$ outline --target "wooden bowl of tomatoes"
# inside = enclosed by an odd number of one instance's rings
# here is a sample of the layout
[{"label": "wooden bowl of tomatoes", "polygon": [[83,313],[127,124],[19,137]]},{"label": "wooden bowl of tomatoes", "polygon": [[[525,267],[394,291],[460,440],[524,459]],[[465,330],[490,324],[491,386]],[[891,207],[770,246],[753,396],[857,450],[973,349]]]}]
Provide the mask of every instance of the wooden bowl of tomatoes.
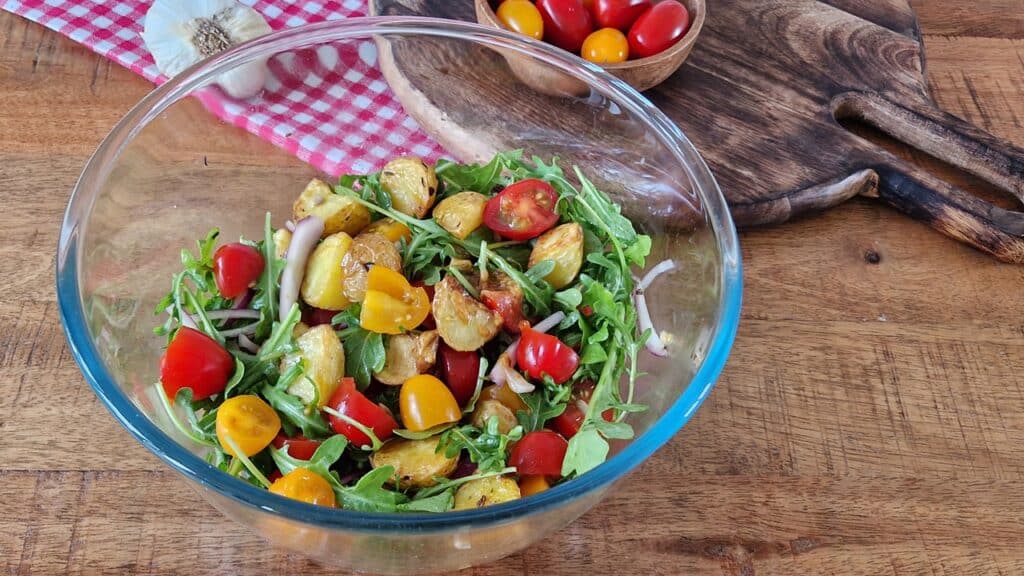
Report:
[{"label": "wooden bowl of tomatoes", "polygon": [[[706,0],[474,0],[478,23],[507,29],[552,44],[602,66],[607,71],[641,91],[657,85],[673,74],[682,64],[693,49],[706,17]],[[505,54],[511,69],[524,83],[544,93],[578,95],[585,93],[589,88],[544,64],[521,55]]]}]

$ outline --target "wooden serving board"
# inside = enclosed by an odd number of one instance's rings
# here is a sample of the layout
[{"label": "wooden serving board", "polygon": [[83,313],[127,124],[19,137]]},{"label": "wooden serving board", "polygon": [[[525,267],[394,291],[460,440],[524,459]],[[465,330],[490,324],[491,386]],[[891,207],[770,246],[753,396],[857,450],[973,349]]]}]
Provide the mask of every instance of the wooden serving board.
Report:
[{"label": "wooden serving board", "polygon": [[[719,181],[738,225],[751,226],[783,222],[797,215],[829,208],[857,195],[875,197],[947,235],[1009,262],[1024,262],[1024,213],[995,206],[909,163],[844,128],[836,118],[856,119],[932,156],[975,175],[1024,201],[1024,151],[938,108],[928,92],[924,72],[925,61],[916,16],[906,0],[714,0],[709,2],[707,19],[694,51],[679,72],[645,94],[680,126],[704,156]],[[421,71],[436,68],[439,54],[424,50],[382,55],[382,65],[400,98],[423,103],[443,94],[446,107],[452,105],[451,90],[458,90],[463,114],[413,114],[447,146],[502,148],[502,134],[490,127],[501,126],[510,85],[518,82],[505,66],[477,66],[484,59],[500,59],[497,54],[467,49],[462,53],[440,55],[461,70],[477,67],[484,72],[459,86]],[[475,21],[473,0],[370,0],[371,13],[382,15],[421,15]],[[539,94],[532,103],[525,88],[516,92],[517,105],[545,109],[547,121],[559,122],[558,107],[572,105],[572,98],[555,99]],[[628,151],[630,142],[610,129],[602,136]],[[452,126],[452,118],[473,118],[463,125]],[[560,143],[552,142],[550,152],[557,153]]]}]

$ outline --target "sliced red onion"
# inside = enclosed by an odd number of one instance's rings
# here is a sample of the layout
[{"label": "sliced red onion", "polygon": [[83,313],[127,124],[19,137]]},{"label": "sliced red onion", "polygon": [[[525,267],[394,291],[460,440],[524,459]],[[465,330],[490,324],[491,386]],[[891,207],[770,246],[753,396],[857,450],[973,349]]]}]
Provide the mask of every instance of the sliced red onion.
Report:
[{"label": "sliced red onion", "polygon": [[287,220],[285,223],[285,228],[290,232],[294,232],[295,228],[295,223],[291,220]]},{"label": "sliced red onion", "polygon": [[[499,385],[503,385],[510,380],[510,373],[515,374],[512,379],[518,378],[520,388],[524,382],[529,388],[526,392],[533,391],[533,385],[526,381],[524,377],[517,372],[512,367],[512,362],[516,355],[520,339],[517,337],[499,357],[489,375],[490,380]],[[557,311],[536,324],[533,329],[540,332],[546,332],[556,326],[566,317],[563,311]]]},{"label": "sliced red onion", "polygon": [[247,308],[252,299],[254,294],[253,290],[249,289],[244,293],[235,298],[232,305],[232,309],[237,310]]},{"label": "sliced red onion", "polygon": [[238,337],[238,341],[239,347],[251,353],[256,354],[259,352],[260,348],[256,343],[251,340],[248,336],[244,334],[240,334]]},{"label": "sliced red onion", "polygon": [[260,311],[249,309],[231,309],[227,310],[218,310],[206,312],[207,317],[211,320],[251,319],[259,319],[261,315]]},{"label": "sliced red onion", "polygon": [[646,343],[647,350],[656,356],[663,357],[668,356],[668,350],[660,336],[659,332],[652,322],[646,299],[645,291],[656,278],[662,274],[676,269],[675,262],[669,259],[661,262],[652,268],[640,281],[633,295],[634,303],[637,310],[638,326],[641,333],[649,329],[651,330],[651,334]]},{"label": "sliced red onion", "polygon": [[505,373],[506,379],[506,383],[512,391],[520,394],[527,393],[534,391],[535,386],[524,378],[520,373],[513,369],[507,369]]},{"label": "sliced red onion", "polygon": [[220,335],[225,338],[230,338],[245,335],[250,335],[255,333],[259,322],[255,322],[242,327],[219,331]]},{"label": "sliced red onion", "polygon": [[312,215],[304,218],[297,223],[287,252],[285,269],[282,273],[279,294],[279,318],[283,323],[293,305],[297,302],[300,288],[308,258],[324,230],[324,220],[318,216]]},{"label": "sliced red onion", "polygon": [[556,311],[532,327],[534,331],[545,332],[557,326],[565,317],[564,311]]},{"label": "sliced red onion", "polygon": [[[189,313],[182,308],[181,311],[179,321],[181,326],[194,329],[199,329],[196,323]],[[168,315],[171,315],[174,309],[174,305],[172,304],[165,309]]]},{"label": "sliced red onion", "polygon": [[676,270],[677,267],[674,261],[670,259],[667,259],[662,261],[648,271],[639,282],[638,290],[646,290],[655,279],[662,274]]}]

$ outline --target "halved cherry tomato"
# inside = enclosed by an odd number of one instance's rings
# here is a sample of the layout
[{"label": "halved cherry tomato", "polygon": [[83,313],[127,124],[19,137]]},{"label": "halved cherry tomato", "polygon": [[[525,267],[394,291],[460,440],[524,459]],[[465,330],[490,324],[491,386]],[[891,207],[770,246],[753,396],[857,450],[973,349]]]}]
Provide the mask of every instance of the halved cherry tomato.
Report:
[{"label": "halved cherry tomato", "polygon": [[[415,287],[423,288],[428,296],[428,301],[432,302],[435,290],[433,285],[427,285],[421,280],[416,280],[410,284]],[[420,326],[421,329],[430,330],[436,328],[436,323],[431,310]]]},{"label": "halved cherry tomato", "polygon": [[310,460],[319,446],[321,445],[321,441],[306,439],[302,434],[289,438],[280,432],[274,439],[272,443],[275,448],[280,449],[284,449],[287,445],[287,452],[292,457],[301,460]]},{"label": "halved cherry tomato", "polygon": [[430,301],[425,290],[421,287],[413,287],[402,274],[382,266],[372,266],[367,275],[366,292],[360,315],[360,326],[366,330],[386,334],[400,334],[418,327],[425,319],[430,312]]},{"label": "halved cherry tomato", "polygon": [[550,485],[544,475],[527,475],[521,477],[519,481],[519,485],[522,497],[526,497],[535,494],[539,493],[550,488]]},{"label": "halved cherry tomato", "polygon": [[557,193],[551,185],[539,179],[527,179],[511,184],[487,202],[484,212],[484,222],[487,227],[502,236],[514,240],[526,240],[534,238],[551,228],[559,220],[555,208],[558,198]]},{"label": "halved cherry tomato", "polygon": [[[371,401],[363,394],[357,390],[354,379],[347,377],[342,379],[341,383],[329,401],[327,406],[372,430],[379,440],[383,441],[390,437],[397,426],[397,422],[385,408],[378,404]],[[352,443],[357,446],[371,445],[371,439],[358,428],[331,414],[327,414],[327,418],[335,432],[343,435]]]},{"label": "halved cherry tomato", "polygon": [[311,504],[332,507],[336,506],[336,497],[330,484],[321,476],[305,468],[298,467],[275,481],[269,486],[269,491],[276,494]]},{"label": "halved cherry tomato", "polygon": [[584,40],[593,29],[591,15],[581,0],[537,0],[536,5],[543,19],[544,40],[568,51],[578,54]]},{"label": "halved cherry tomato", "polygon": [[284,476],[279,470],[275,470],[266,477],[272,483],[276,482],[276,481]]},{"label": "halved cherry tomato", "polygon": [[503,327],[506,331],[516,334],[520,332],[520,324],[523,319],[522,299],[517,299],[511,291],[503,290],[485,290],[480,290],[480,298],[483,304],[493,311],[499,314],[503,322]]},{"label": "halved cherry tomato", "polygon": [[585,414],[574,402],[570,402],[566,407],[562,414],[550,420],[549,425],[557,432],[567,439],[570,439],[577,434],[585,418]]},{"label": "halved cherry tomato", "polygon": [[338,312],[314,307],[302,310],[302,322],[311,327],[324,324],[330,324],[334,316],[338,314]]},{"label": "halved cherry tomato", "polygon": [[279,432],[281,427],[280,419],[276,411],[260,397],[253,395],[239,395],[227,399],[217,408],[215,427],[217,436],[223,450],[231,456],[236,456],[232,443],[247,456],[255,455],[268,446]]},{"label": "halved cherry tomato", "polygon": [[172,401],[180,388],[189,388],[193,391],[193,400],[201,400],[223,391],[235,368],[233,357],[214,339],[195,329],[182,327],[174,336],[161,359],[160,370],[160,380],[167,395]]},{"label": "halved cherry tomato", "polygon": [[408,430],[416,432],[426,430],[444,424],[458,421],[461,417],[461,410],[453,394],[445,384],[435,377],[427,374],[421,374],[406,380],[401,387],[399,399],[400,409],[403,423]]},{"label": "halved cherry tomato", "polygon": [[619,63],[627,60],[629,55],[629,47],[627,38],[622,32],[614,28],[603,28],[592,33],[585,39],[581,52],[583,58],[594,63],[603,64]]},{"label": "halved cherry tomato", "polygon": [[514,412],[523,411],[529,411],[529,408],[519,395],[507,385],[491,385],[483,388],[481,392],[480,400],[485,400],[489,399],[498,401]]},{"label": "halved cherry tomato", "polygon": [[657,54],[672,46],[685,35],[690,25],[690,17],[686,7],[676,0],[665,0],[656,4],[645,12],[634,22],[629,31],[628,38],[630,55],[634,58],[643,58]]},{"label": "halved cherry tomato", "polygon": [[218,248],[213,255],[213,270],[217,286],[221,295],[226,298],[234,298],[246,292],[250,285],[257,281],[262,273],[265,264],[263,257],[257,249],[251,246],[237,242],[224,245]]},{"label": "halved cherry tomato", "polygon": [[528,0],[504,0],[497,9],[496,14],[498,18],[507,29],[539,40],[543,38],[543,21],[540,13],[535,5]]},{"label": "halved cherry tomato", "polygon": [[590,10],[596,26],[600,28],[614,28],[625,32],[642,14],[652,6],[651,0],[594,0]]},{"label": "halved cherry tomato", "polygon": [[522,326],[519,346],[517,352],[517,366],[533,379],[542,379],[544,374],[549,375],[558,385],[570,379],[579,364],[579,356],[572,348],[565,344],[555,336],[543,333],[532,329],[525,321]]},{"label": "halved cherry tomato", "polygon": [[512,447],[508,461],[508,465],[516,467],[518,475],[539,475],[551,477],[561,477],[562,465],[568,445],[567,441],[561,436],[554,432],[546,430],[541,430],[528,433]]},{"label": "halved cherry tomato", "polygon": [[459,406],[464,406],[471,398],[475,390],[480,367],[480,357],[476,351],[470,351],[466,352],[454,350],[442,341],[439,345],[439,375],[451,391]]}]

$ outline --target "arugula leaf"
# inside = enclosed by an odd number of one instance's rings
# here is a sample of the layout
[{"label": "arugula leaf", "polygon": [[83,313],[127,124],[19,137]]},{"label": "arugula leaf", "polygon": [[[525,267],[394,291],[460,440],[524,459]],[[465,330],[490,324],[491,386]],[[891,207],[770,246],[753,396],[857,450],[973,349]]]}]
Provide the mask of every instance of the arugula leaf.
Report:
[{"label": "arugula leaf", "polygon": [[362,328],[359,323],[359,317],[361,309],[359,304],[354,304],[333,318],[338,322],[346,324],[346,328],[338,331],[338,335],[341,340],[345,351],[346,365],[346,372],[355,379],[358,387],[361,391],[369,386],[373,374],[382,370],[386,360],[386,351],[382,335]]},{"label": "arugula leaf", "polygon": [[598,466],[606,460],[609,449],[609,444],[594,427],[593,422],[585,422],[578,432],[570,440],[563,463],[562,476],[568,476],[574,474],[582,474]]},{"label": "arugula leaf", "polygon": [[330,435],[331,431],[320,412],[316,410],[307,411],[306,407],[299,398],[273,386],[266,385],[261,389],[261,394],[266,401],[288,421],[293,425],[301,429],[304,436],[311,439],[321,438]]},{"label": "arugula leaf", "polygon": [[574,311],[582,304],[582,294],[578,288],[572,287],[555,293],[553,297],[554,302],[558,303],[566,313]]},{"label": "arugula leaf", "polygon": [[551,378],[546,376],[541,386],[539,386],[532,392],[519,395],[529,409],[517,411],[516,416],[525,433],[543,429],[547,421],[560,415],[564,412],[572,392],[572,386],[555,384]]},{"label": "arugula leaf", "polygon": [[435,486],[424,488],[418,491],[414,497],[414,500],[430,498],[438,494],[445,492],[451,492],[452,489],[471,481],[496,476],[515,473],[516,469],[513,467],[507,467],[500,470],[482,473],[478,473],[454,479],[439,477],[434,479],[438,482]]},{"label": "arugula leaf", "polygon": [[463,414],[469,414],[474,411],[478,400],[483,388],[484,382],[488,374],[488,361],[486,357],[480,356],[479,363],[479,368],[474,392],[470,399],[463,410]]},{"label": "arugula leaf", "polygon": [[509,180],[502,176],[506,170],[519,164],[522,154],[522,149],[497,153],[488,163],[483,165],[471,164],[459,164],[447,159],[440,159],[435,166],[435,171],[444,184],[441,195],[445,196],[468,190],[475,191],[489,195],[496,186],[507,184]]},{"label": "arugula leaf", "polygon": [[331,484],[340,487],[340,483],[329,470],[340,458],[348,443],[346,437],[339,434],[330,437],[320,445],[308,461],[292,457],[287,453],[287,444],[283,450],[270,446],[270,453],[273,460],[280,472],[285,475],[300,467],[307,469],[321,476]]},{"label": "arugula leaf", "polygon": [[383,487],[386,482],[395,477],[396,473],[394,467],[388,465],[370,470],[352,486],[335,487],[334,489],[342,508],[365,512],[398,512],[398,505],[408,503],[408,497],[401,493],[388,490]]},{"label": "arugula leaf", "polygon": [[555,262],[552,260],[542,260],[525,272],[526,277],[530,279],[534,284],[540,281],[554,270],[555,266]]},{"label": "arugula leaf", "polygon": [[398,512],[422,512],[441,513],[452,509],[454,505],[454,496],[452,490],[447,490],[438,494],[429,497],[416,499],[396,506]]},{"label": "arugula leaf", "polygon": [[503,469],[505,465],[509,443],[519,440],[523,435],[523,430],[521,426],[517,426],[506,434],[502,434],[498,429],[499,425],[497,417],[493,416],[487,420],[484,430],[472,425],[466,425],[448,430],[441,436],[438,446],[438,451],[443,451],[448,458],[457,456],[464,448],[472,461],[477,464],[479,470],[485,472]]},{"label": "arugula leaf", "polygon": [[[225,398],[232,396],[238,387],[239,383],[241,383],[245,373],[245,365],[236,357],[234,358],[235,368],[233,375],[226,385],[224,393]],[[238,393],[245,393],[249,390],[238,390]]]}]

